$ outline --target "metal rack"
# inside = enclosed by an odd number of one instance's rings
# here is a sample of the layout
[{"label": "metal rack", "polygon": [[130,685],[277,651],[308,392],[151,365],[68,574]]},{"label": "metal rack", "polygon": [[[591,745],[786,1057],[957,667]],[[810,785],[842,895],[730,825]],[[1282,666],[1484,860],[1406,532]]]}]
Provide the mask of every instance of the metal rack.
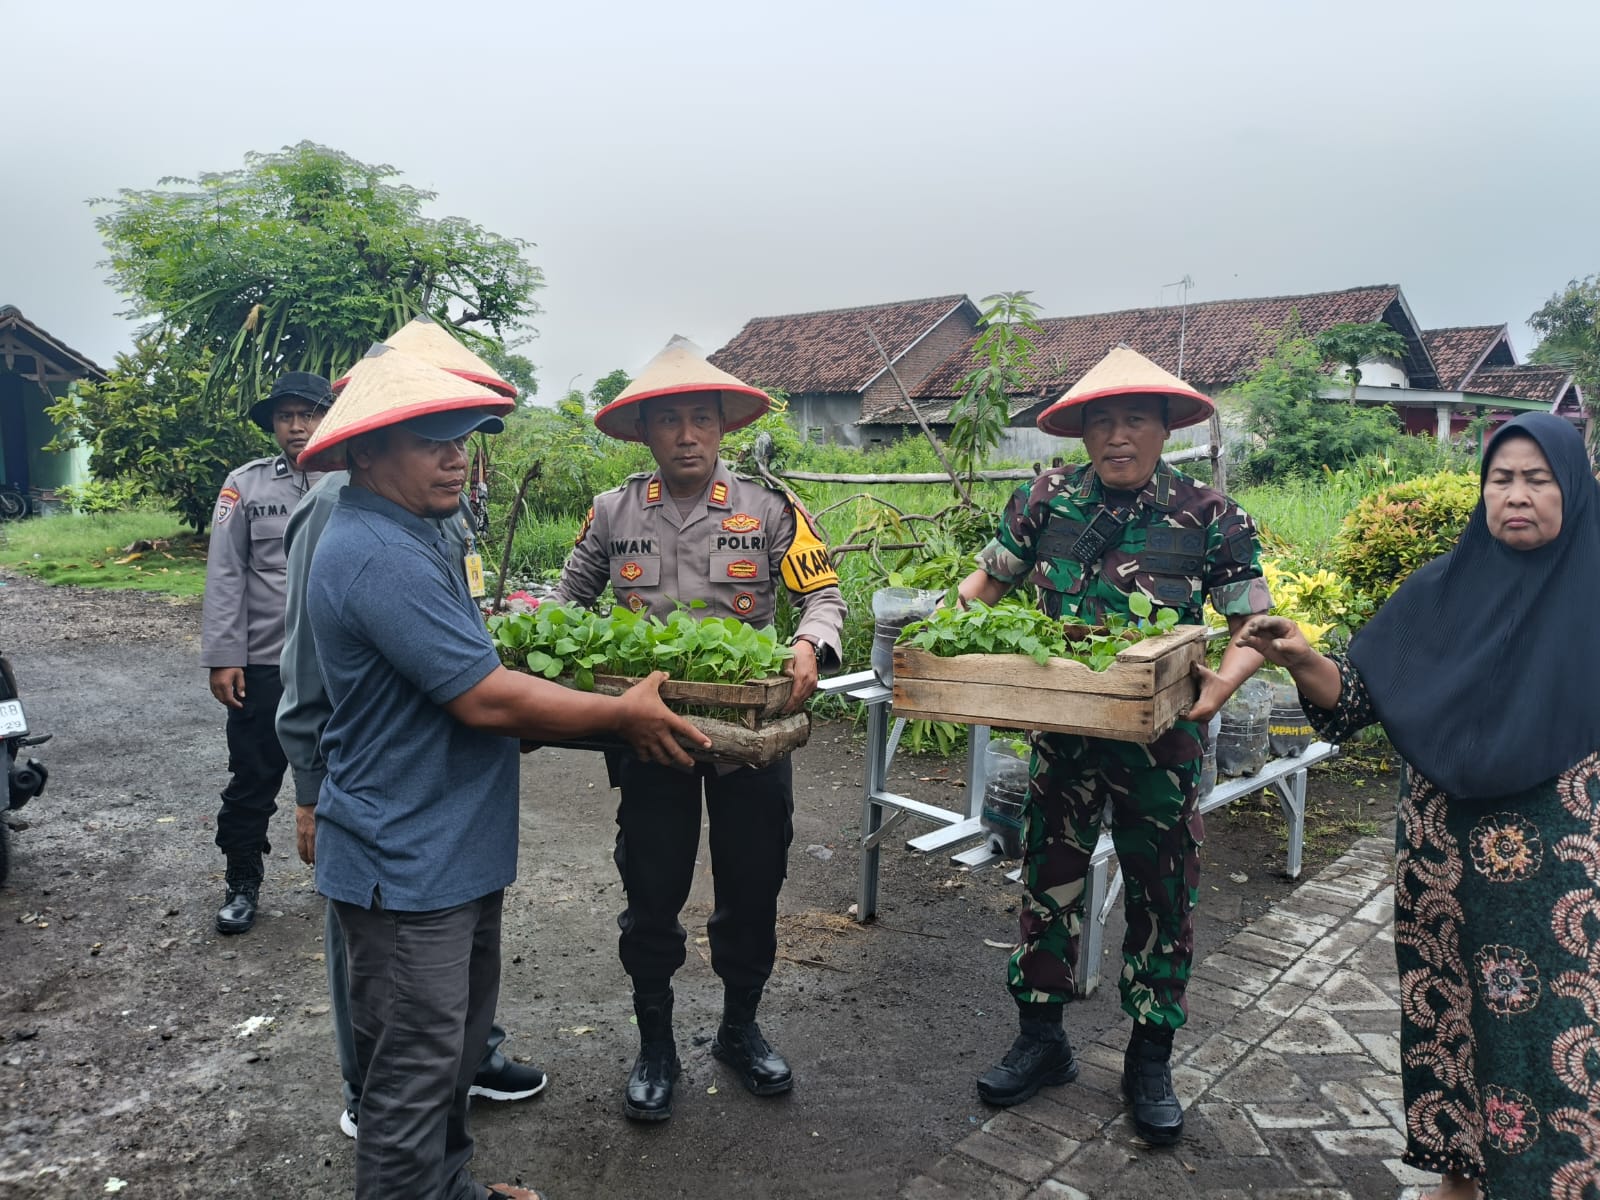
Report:
[{"label": "metal rack", "polygon": [[[965,812],[947,809],[887,791],[887,777],[906,719],[891,717],[892,692],[871,670],[824,679],[817,691],[855,699],[866,707],[866,747],[862,796],[860,855],[856,920],[865,922],[876,915],[881,847],[909,814],[933,821],[939,828],[906,840],[907,849],[927,853],[985,836],[983,844],[951,855],[953,862],[975,870],[1002,860],[980,823],[986,781],[984,752],[990,727],[970,725],[966,786],[968,804]],[[1199,803],[1202,815],[1257,791],[1270,790],[1278,801],[1289,829],[1286,875],[1299,877],[1303,848],[1307,768],[1337,755],[1338,746],[1318,741],[1295,756],[1269,760],[1257,774],[1220,783]],[[1116,852],[1108,822],[1093,851],[1086,886],[1084,923],[1076,968],[1080,989],[1086,996],[1098,985],[1106,922],[1123,885],[1120,873],[1113,877],[1110,870]],[[1017,868],[1008,877],[1021,878]]]}]

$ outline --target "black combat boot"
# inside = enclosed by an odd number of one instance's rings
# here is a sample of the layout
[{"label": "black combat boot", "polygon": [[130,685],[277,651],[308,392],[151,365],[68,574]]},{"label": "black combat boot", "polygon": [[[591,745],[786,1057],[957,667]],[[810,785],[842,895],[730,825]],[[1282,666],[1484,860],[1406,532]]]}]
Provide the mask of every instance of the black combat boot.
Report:
[{"label": "black combat boot", "polygon": [[1166,1145],[1177,1141],[1183,1130],[1183,1109],[1174,1091],[1170,1067],[1171,1032],[1137,1024],[1125,1054],[1122,1086],[1125,1097],[1131,1106],[1134,1123],[1139,1136],[1151,1144]]},{"label": "black combat boot", "polygon": [[982,1100],[995,1106],[1011,1106],[1031,1098],[1042,1086],[1069,1083],[1078,1077],[1078,1066],[1064,1031],[1062,1021],[1064,1004],[1046,1004],[1020,1003],[1020,1033],[1000,1064],[991,1068],[977,1079],[977,1089]]},{"label": "black combat boot", "polygon": [[259,853],[229,855],[225,874],[226,894],[224,903],[218,911],[215,924],[221,934],[238,934],[251,930],[256,916],[260,887],[264,874],[262,858]]},{"label": "black combat boot", "polygon": [[756,1010],[762,994],[762,988],[736,988],[725,984],[725,1002],[723,1018],[712,1046],[713,1055],[739,1073],[743,1085],[756,1096],[771,1096],[789,1091],[794,1084],[791,1069],[780,1053],[767,1042],[755,1020]]},{"label": "black combat boot", "polygon": [[629,1119],[645,1122],[663,1121],[670,1118],[673,1086],[680,1070],[672,1028],[673,993],[669,985],[654,985],[647,988],[636,988],[633,999],[641,1045],[639,1053],[625,1087],[624,1113]]}]

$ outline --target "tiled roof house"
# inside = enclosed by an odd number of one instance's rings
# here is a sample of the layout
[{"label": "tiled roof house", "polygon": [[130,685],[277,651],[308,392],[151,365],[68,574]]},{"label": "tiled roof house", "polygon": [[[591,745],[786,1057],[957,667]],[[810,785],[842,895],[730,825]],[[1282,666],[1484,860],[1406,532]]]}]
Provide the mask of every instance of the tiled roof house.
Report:
[{"label": "tiled roof house", "polygon": [[0,304],[0,449],[0,479],[27,494],[50,494],[55,488],[87,479],[88,451],[81,447],[64,453],[44,450],[58,430],[45,412],[75,380],[103,381],[107,374],[97,364],[26,318],[16,306]]},{"label": "tiled roof house", "polygon": [[[1337,324],[1383,322],[1400,334],[1407,346],[1401,362],[1364,365],[1358,402],[1391,405],[1414,432],[1460,431],[1489,397],[1507,400],[1504,410],[1542,408],[1583,419],[1581,397],[1569,374],[1555,368],[1516,363],[1505,325],[1423,329],[1413,316],[1399,286],[1387,284],[1316,293],[1219,301],[1042,319],[1033,343],[1034,380],[1011,397],[1012,423],[1020,437],[1044,407],[1057,398],[1117,344],[1126,344],[1207,393],[1222,393],[1252,372],[1292,320],[1311,337]],[[816,439],[856,444],[890,440],[916,420],[867,331],[876,332],[898,375],[929,424],[947,426],[961,379],[971,368],[979,311],[966,296],[952,295],[925,300],[753,319],[711,361],[751,382],[787,391],[796,424]]]}]

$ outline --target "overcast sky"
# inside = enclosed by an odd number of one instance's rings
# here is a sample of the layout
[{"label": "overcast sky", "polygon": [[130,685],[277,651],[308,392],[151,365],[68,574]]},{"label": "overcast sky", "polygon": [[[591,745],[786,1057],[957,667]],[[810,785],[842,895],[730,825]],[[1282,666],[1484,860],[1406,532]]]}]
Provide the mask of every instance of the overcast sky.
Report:
[{"label": "overcast sky", "polygon": [[620,365],[633,373],[676,332],[715,350],[753,316],[965,292],[1031,289],[1049,316],[1177,301],[1186,274],[1196,301],[1398,283],[1423,326],[1509,322],[1519,355],[1532,348],[1525,318],[1571,278],[1600,271],[1600,5],[1591,0],[1486,4],[1483,0],[1096,4],[818,2],[390,3],[58,0],[53,6],[4,0],[9,110],[0,247],[0,299],[106,366],[133,337],[105,274],[88,198],[242,165],[244,155],[310,139],[402,170],[404,181],[439,193],[434,209],[534,243],[529,255],[547,274],[537,339],[523,349],[538,365],[545,402]]}]

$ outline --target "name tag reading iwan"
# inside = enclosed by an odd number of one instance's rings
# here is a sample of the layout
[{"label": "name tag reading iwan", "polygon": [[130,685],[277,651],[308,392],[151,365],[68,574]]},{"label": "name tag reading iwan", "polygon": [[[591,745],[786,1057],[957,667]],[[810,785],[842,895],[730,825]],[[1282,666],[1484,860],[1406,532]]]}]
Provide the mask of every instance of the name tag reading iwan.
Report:
[{"label": "name tag reading iwan", "polygon": [[470,595],[474,598],[483,598],[487,592],[485,581],[482,556],[477,553],[470,553],[464,556],[465,573]]}]

